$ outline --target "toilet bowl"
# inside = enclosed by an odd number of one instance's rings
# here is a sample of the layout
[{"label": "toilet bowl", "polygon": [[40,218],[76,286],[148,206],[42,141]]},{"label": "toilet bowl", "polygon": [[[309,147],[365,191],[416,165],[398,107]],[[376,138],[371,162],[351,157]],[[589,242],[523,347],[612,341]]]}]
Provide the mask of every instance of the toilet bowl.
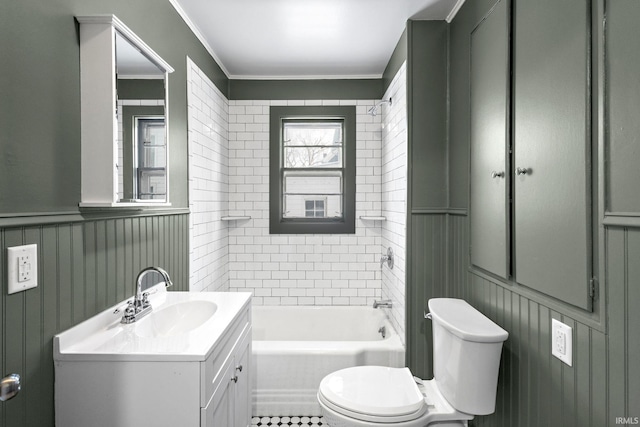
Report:
[{"label": "toilet bowl", "polygon": [[349,427],[366,426],[387,427],[464,426],[476,415],[485,415],[494,412],[498,373],[502,344],[509,334],[463,300],[442,298],[429,300],[430,317],[433,321],[434,379],[426,381],[414,377],[408,368],[394,368],[378,366],[360,366],[343,369],[327,375],[320,383],[317,396],[326,423],[331,427]]},{"label": "toilet bowl", "polygon": [[372,426],[381,427],[424,427],[436,421],[443,422],[437,427],[452,426],[463,426],[465,421],[474,417],[455,410],[444,398],[433,381],[422,381],[413,377],[408,368],[394,368],[378,366],[359,366],[334,372],[323,379],[318,390],[318,398],[325,422],[332,427]]}]

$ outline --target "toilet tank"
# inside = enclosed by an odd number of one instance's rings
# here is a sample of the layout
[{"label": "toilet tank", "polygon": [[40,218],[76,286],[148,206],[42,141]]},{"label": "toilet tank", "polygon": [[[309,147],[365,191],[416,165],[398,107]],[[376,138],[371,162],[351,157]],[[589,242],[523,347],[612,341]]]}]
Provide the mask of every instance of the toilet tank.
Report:
[{"label": "toilet tank", "polygon": [[508,333],[462,299],[437,298],[429,300],[429,308],[433,331],[434,380],[442,394],[455,409],[468,414],[485,415],[493,413],[495,409],[496,395],[499,366],[503,341],[507,339]]}]

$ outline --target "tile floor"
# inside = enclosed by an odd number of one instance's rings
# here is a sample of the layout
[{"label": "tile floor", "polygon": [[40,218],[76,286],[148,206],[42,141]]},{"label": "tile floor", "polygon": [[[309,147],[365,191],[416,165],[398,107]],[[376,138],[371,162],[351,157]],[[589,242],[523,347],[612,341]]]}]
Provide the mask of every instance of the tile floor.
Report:
[{"label": "tile floor", "polygon": [[312,427],[327,426],[323,422],[323,418],[315,416],[311,417],[307,416],[283,416],[281,417],[253,417],[251,421],[251,427],[258,426],[263,427],[267,426],[276,427],[280,426],[285,427],[291,426],[296,427]]}]

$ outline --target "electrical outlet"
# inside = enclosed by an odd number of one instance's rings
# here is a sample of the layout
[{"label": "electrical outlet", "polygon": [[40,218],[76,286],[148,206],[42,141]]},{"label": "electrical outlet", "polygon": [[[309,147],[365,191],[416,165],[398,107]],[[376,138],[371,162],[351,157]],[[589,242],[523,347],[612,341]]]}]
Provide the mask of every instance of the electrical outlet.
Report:
[{"label": "electrical outlet", "polygon": [[565,324],[555,319],[552,319],[551,343],[552,349],[552,355],[553,355],[568,365],[572,367],[572,328]]},{"label": "electrical outlet", "polygon": [[8,294],[11,294],[33,288],[37,286],[37,244],[26,245],[7,248]]}]

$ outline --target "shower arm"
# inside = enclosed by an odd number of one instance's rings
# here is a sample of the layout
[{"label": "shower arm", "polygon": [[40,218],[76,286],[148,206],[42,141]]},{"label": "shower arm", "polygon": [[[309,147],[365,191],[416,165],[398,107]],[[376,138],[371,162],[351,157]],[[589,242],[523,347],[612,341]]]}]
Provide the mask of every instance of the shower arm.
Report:
[{"label": "shower arm", "polygon": [[381,105],[386,104],[388,103],[391,107],[392,103],[392,99],[391,97],[387,100],[382,100],[376,104],[367,111],[371,116],[376,116],[377,114],[377,110]]}]

